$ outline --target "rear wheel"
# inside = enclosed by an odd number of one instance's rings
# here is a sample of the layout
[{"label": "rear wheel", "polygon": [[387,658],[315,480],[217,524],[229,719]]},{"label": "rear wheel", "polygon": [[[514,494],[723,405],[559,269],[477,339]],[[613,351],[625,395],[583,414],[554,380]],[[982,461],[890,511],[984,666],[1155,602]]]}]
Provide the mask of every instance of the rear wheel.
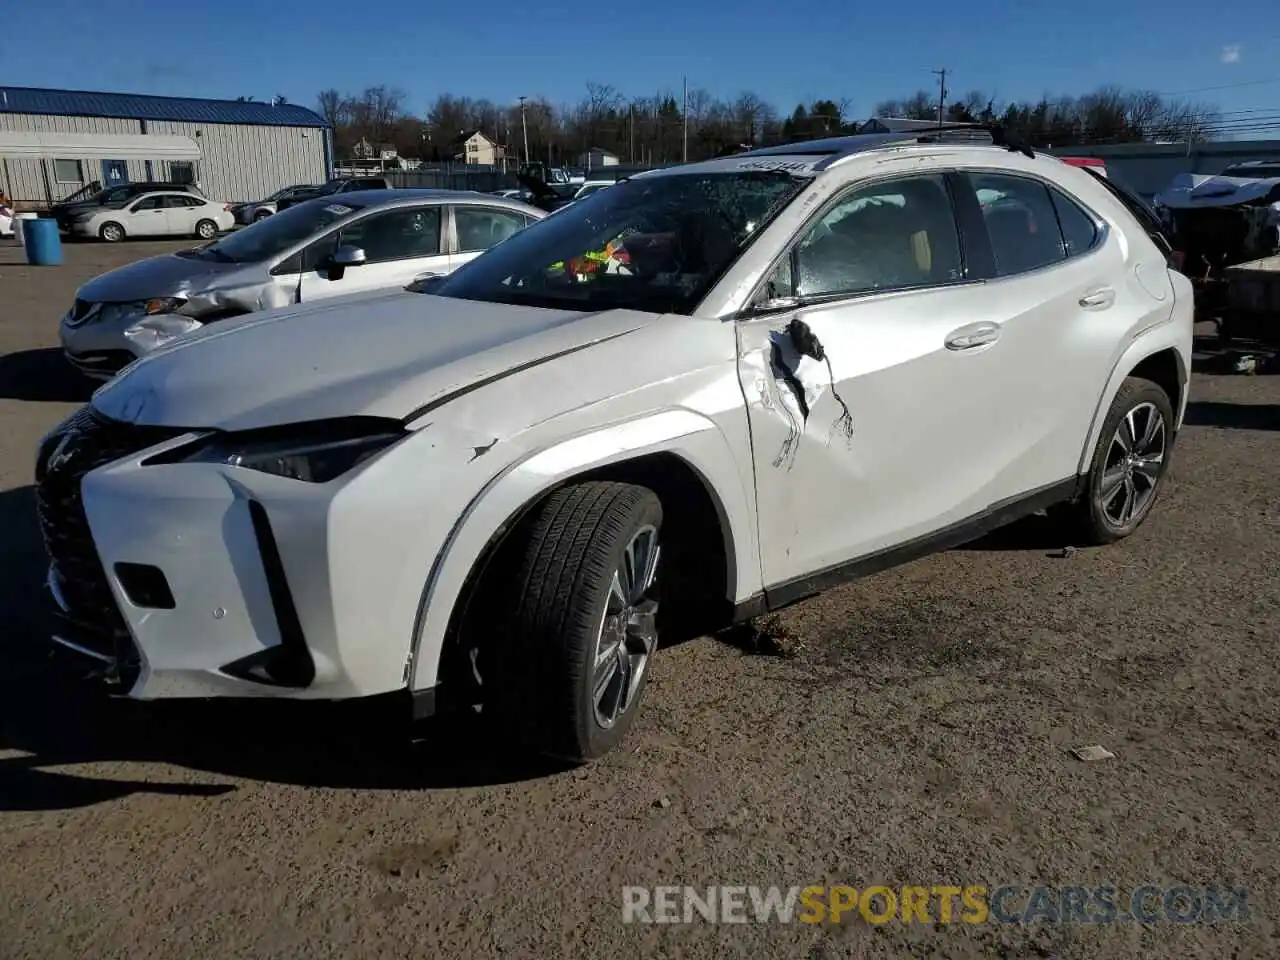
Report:
[{"label": "rear wheel", "polygon": [[120,224],[113,222],[108,222],[103,224],[99,231],[99,235],[102,240],[109,242],[118,242],[124,238],[125,232],[123,228]]},{"label": "rear wheel", "polygon": [[622,739],[636,714],[658,639],[658,576],[663,511],[657,496],[647,488],[616,482],[586,482],[556,490],[524,523],[516,535],[503,585],[494,590],[493,600],[502,612],[494,643],[481,653],[479,664],[485,712],[494,716],[502,730],[542,752],[574,762],[584,762],[602,756]]},{"label": "rear wheel", "polygon": [[218,232],[218,226],[213,220],[203,219],[197,223],[195,231],[197,237],[204,240],[209,240],[214,238]]},{"label": "rear wheel", "polygon": [[1169,397],[1160,386],[1146,379],[1131,377],[1124,381],[1106,417],[1094,454],[1085,493],[1073,507],[1075,528],[1082,540],[1095,544],[1105,544],[1127,537],[1142,524],[1155,504],[1161,483],[1168,468],[1173,437],[1174,415]]}]

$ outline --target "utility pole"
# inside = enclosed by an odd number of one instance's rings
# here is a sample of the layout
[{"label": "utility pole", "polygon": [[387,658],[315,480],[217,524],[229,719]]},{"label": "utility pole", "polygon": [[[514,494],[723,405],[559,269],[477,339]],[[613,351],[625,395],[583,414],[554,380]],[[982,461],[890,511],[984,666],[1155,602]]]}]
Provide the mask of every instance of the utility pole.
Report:
[{"label": "utility pole", "polygon": [[943,126],[943,120],[946,96],[946,78],[948,70],[944,68],[943,69],[931,71],[939,77],[939,88],[940,92],[937,118],[939,127]]},{"label": "utility pole", "polygon": [[629,117],[630,123],[630,141],[629,160],[634,166],[635,160],[635,105],[633,101],[630,105]]},{"label": "utility pole", "polygon": [[524,161],[526,165],[530,162],[526,113],[526,103],[527,97],[521,95],[518,99],[520,104],[521,112],[521,119],[523,138]]},{"label": "utility pole", "polygon": [[683,96],[682,117],[682,162],[688,163],[688,98],[687,77],[682,77]]}]

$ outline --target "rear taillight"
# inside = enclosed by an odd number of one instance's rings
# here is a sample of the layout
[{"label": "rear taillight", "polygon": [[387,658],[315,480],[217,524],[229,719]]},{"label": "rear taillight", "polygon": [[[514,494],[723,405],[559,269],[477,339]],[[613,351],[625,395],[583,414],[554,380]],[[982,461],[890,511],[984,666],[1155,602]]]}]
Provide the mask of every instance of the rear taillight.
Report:
[{"label": "rear taillight", "polygon": [[233,211],[233,205],[229,203],[224,204],[224,211],[229,212]]}]

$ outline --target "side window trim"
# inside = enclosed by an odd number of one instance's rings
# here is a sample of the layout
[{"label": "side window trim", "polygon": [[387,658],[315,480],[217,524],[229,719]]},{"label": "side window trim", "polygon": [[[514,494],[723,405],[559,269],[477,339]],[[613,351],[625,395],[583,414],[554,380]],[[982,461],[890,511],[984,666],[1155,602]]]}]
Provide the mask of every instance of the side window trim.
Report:
[{"label": "side window trim", "polygon": [[450,203],[443,205],[442,211],[441,238],[441,253],[450,256],[458,253],[456,221],[456,204]]},{"label": "side window trim", "polygon": [[[861,179],[848,184],[810,215],[796,231],[783,251],[771,262],[756,285],[744,308],[739,314],[739,320],[788,312],[802,305],[824,305],[887,295],[953,288],[975,284],[983,280],[966,274],[966,255],[956,195],[949,180],[958,173],[951,168],[890,173]],[[825,216],[855,192],[870,187],[928,176],[936,177],[941,180],[947,195],[960,250],[962,277],[958,280],[923,283],[861,291],[841,292],[803,298],[790,297],[773,309],[761,309],[756,306],[766,286],[784,260],[789,260],[794,284],[798,266],[798,250],[801,242]]]},{"label": "side window trim", "polygon": [[993,248],[986,228],[977,194],[970,179],[957,169],[946,173],[959,230],[965,279],[969,281],[984,281],[996,277],[996,268]]}]

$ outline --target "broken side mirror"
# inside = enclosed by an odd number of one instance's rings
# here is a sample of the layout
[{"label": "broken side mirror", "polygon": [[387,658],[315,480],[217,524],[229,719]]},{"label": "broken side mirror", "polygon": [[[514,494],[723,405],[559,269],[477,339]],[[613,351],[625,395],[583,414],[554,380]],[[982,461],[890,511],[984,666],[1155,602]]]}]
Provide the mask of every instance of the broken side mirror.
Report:
[{"label": "broken side mirror", "polygon": [[354,246],[340,246],[334,251],[327,264],[327,278],[331,281],[341,280],[347,268],[362,266],[367,262],[367,257],[365,252],[362,248]]}]

